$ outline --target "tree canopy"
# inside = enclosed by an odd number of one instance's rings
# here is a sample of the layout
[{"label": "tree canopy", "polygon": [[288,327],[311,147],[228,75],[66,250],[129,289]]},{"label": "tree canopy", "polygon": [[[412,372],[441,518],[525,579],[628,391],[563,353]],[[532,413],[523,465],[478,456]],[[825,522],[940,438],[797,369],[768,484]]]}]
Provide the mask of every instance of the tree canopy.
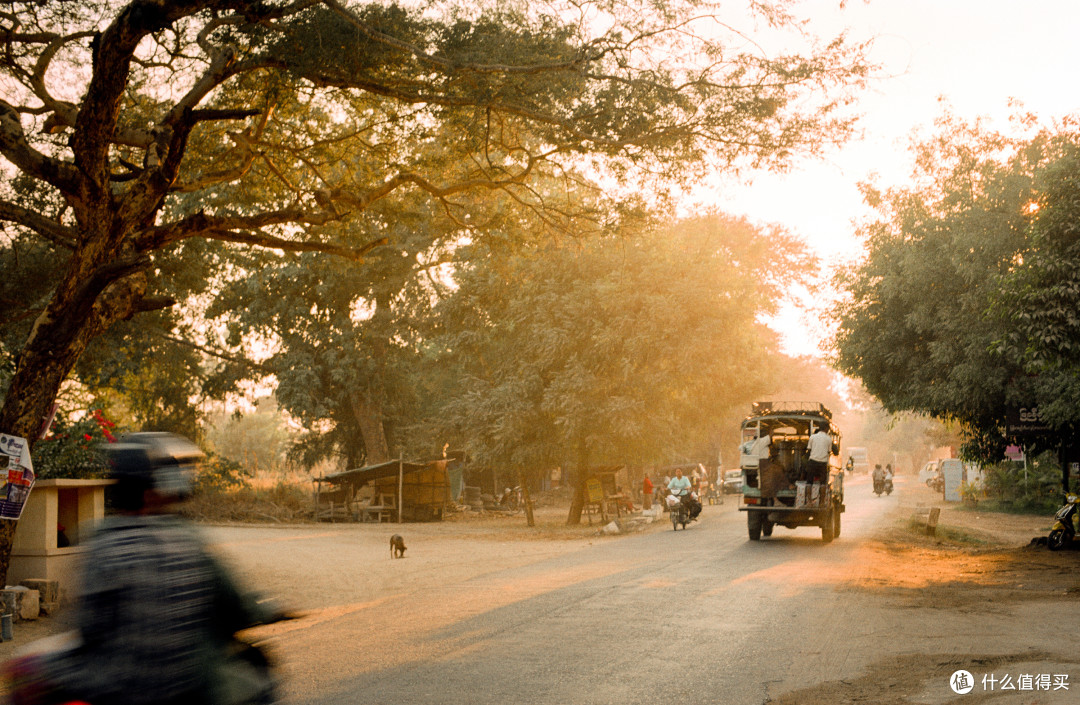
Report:
[{"label": "tree canopy", "polygon": [[[57,392],[92,343],[123,322],[158,312],[169,336],[203,331],[192,318],[203,294],[276,258],[284,261],[312,251],[360,262],[380,247],[394,248],[392,207],[375,217],[377,203],[406,209],[417,196],[438,207],[466,237],[508,220],[539,236],[604,230],[638,211],[637,191],[661,202],[666,186],[704,172],[706,165],[781,167],[795,153],[812,153],[851,133],[848,103],[868,72],[862,46],[836,39],[789,54],[766,55],[737,30],[715,20],[720,8],[698,0],[496,3],[489,6],[433,2],[406,6],[333,0],[90,0],[80,3],[29,0],[6,3],[0,13],[0,152],[6,177],[0,187],[5,260],[31,285],[5,304],[4,359],[9,376],[0,413],[0,429],[34,440]],[[787,3],[751,2],[758,16],[804,40],[804,26],[786,13]]]},{"label": "tree canopy", "polygon": [[[534,2],[523,8],[416,7],[314,0],[283,2],[104,0],[82,3],[11,2],[0,17],[4,98],[0,105],[0,150],[12,175],[0,200],[6,248],[20,250],[20,267],[33,267],[36,286],[13,302],[6,323],[24,323],[5,350],[8,360],[19,358],[0,412],[0,426],[33,437],[47,403],[87,346],[119,320],[186,301],[220,277],[238,246],[268,248],[275,254],[316,251],[358,260],[388,241],[385,222],[351,226],[376,203],[421,193],[436,203],[466,232],[481,218],[517,218],[534,228],[563,232],[596,227],[624,215],[629,198],[608,199],[582,175],[584,168],[618,182],[661,186],[692,174],[704,163],[774,165],[847,135],[851,123],[843,107],[867,71],[861,48],[836,40],[801,55],[762,56],[711,23],[706,33],[692,17],[710,13],[700,2],[600,2],[588,7]],[[772,12],[770,20],[795,26],[794,19]],[[537,191],[538,179],[566,185]],[[483,208],[494,194],[498,207]]]},{"label": "tree canopy", "polygon": [[[967,454],[997,460],[1007,442],[1006,421],[1008,407],[1037,407],[1051,412],[1044,416],[1062,432],[1080,420],[1074,406],[1062,408],[1060,392],[1077,384],[1075,369],[1066,364],[1071,344],[1061,338],[1074,315],[1066,311],[1070,274],[1066,274],[1070,237],[1061,238],[1060,217],[1072,198],[1062,176],[1075,170],[1075,132],[1058,126],[1023,139],[1007,137],[984,127],[947,116],[939,122],[937,135],[916,145],[916,169],[912,186],[885,191],[867,190],[869,201],[878,206],[882,217],[864,227],[868,256],[858,268],[837,278],[845,297],[835,310],[840,323],[835,342],[838,368],[861,381],[889,412],[913,411],[962,425]],[[1047,353],[1058,361],[1048,365]]]},{"label": "tree canopy", "polygon": [[592,464],[650,464],[707,460],[716,457],[717,421],[744,410],[777,383],[779,363],[775,336],[757,317],[774,310],[783,290],[778,284],[808,278],[812,260],[794,239],[777,230],[761,231],[741,221],[715,215],[680,221],[661,232],[548,246],[510,257],[471,257],[454,276],[459,288],[435,310],[445,333],[434,340],[439,363],[460,371],[434,408],[438,421],[432,435],[468,452],[481,465],[540,470],[568,462],[580,471]]}]

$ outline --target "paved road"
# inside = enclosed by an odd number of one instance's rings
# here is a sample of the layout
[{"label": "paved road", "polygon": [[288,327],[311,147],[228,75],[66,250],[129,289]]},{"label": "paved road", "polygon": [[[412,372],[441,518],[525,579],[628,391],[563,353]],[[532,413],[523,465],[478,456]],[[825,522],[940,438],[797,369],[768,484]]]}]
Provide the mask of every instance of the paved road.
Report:
[{"label": "paved road", "polygon": [[420,578],[394,595],[322,610],[315,619],[286,625],[271,638],[285,666],[287,702],[313,705],[391,703],[567,705],[581,703],[763,703],[772,691],[788,690],[847,672],[868,655],[862,652],[874,634],[849,639],[853,627],[852,598],[834,587],[858,558],[858,545],[896,498],[874,498],[862,477],[849,485],[841,539],[825,545],[817,528],[777,529],[771,539],[749,543],[744,518],[730,499],[724,506],[706,507],[701,520],[685,531],[657,530],[506,568],[492,565],[486,574],[428,589]]}]

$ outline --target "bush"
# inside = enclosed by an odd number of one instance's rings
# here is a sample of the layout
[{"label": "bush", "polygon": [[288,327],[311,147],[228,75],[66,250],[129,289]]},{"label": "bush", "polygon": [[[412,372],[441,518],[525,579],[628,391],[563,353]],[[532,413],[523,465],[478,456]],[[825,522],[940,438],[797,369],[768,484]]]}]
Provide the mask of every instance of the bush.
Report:
[{"label": "bush", "polygon": [[982,492],[981,486],[973,482],[963,482],[960,488],[960,494],[963,502],[972,506],[977,506]]},{"label": "bush", "polygon": [[105,444],[115,440],[114,434],[119,432],[112,423],[106,419],[100,410],[95,410],[80,420],[72,421],[62,413],[58,413],[52,425],[52,433],[35,444],[31,456],[35,475],[41,479],[59,478],[72,479],[104,478],[108,473],[108,465],[102,450]]},{"label": "bush", "polygon": [[992,506],[999,509],[1024,513],[1042,513],[1055,511],[1060,504],[1062,498],[1061,483],[1062,472],[1059,464],[1051,453],[1044,453],[1029,464],[1026,475],[1023,466],[1012,462],[1001,463],[993,466],[984,467],[984,473],[987,495],[994,500]]},{"label": "bush", "polygon": [[210,494],[239,490],[249,486],[251,474],[239,463],[219,455],[211,453],[199,465],[195,480],[195,489],[197,493]]},{"label": "bush", "polygon": [[313,503],[309,486],[287,483],[282,481],[268,488],[253,488],[247,483],[229,488],[202,488],[183,508],[183,514],[199,521],[216,522],[222,521],[251,523],[260,522],[300,522],[313,520]]}]

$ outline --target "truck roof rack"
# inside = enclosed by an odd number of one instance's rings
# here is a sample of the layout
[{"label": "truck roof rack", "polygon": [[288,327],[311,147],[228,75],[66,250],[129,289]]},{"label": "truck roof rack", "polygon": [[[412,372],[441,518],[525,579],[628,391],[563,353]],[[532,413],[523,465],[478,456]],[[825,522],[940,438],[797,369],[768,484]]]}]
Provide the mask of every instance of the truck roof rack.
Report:
[{"label": "truck roof rack", "polygon": [[767,401],[753,403],[751,417],[779,414],[808,414],[819,415],[831,421],[832,417],[831,411],[820,402],[792,401]]}]

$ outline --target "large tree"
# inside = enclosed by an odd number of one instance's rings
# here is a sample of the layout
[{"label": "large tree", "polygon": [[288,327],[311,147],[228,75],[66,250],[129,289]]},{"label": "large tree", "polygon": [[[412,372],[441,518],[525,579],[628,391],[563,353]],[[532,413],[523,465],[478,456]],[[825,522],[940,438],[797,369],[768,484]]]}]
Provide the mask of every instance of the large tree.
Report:
[{"label": "large tree", "polygon": [[[575,182],[582,167],[608,176],[612,185],[642,179],[660,184],[701,163],[775,165],[849,134],[848,89],[866,76],[862,48],[837,40],[790,55],[766,56],[713,17],[710,5],[690,1],[494,4],[495,9],[432,3],[423,7],[321,0],[90,0],[79,2],[7,2],[0,14],[1,74],[0,149],[7,175],[0,193],[0,221],[6,223],[4,245],[29,249],[43,265],[39,298],[19,300],[11,317],[32,321],[22,342],[4,352],[16,361],[0,409],[0,430],[34,439],[59,387],[90,343],[118,322],[180,301],[164,280],[178,262],[202,269],[210,286],[235,269],[228,258],[244,248],[267,248],[283,257],[310,250],[359,260],[386,241],[385,233],[322,226],[347,222],[381,200],[421,191],[468,229],[471,205],[481,193],[498,191],[538,227],[566,231],[620,212],[617,203],[590,210],[530,188],[537,178]],[[769,3],[754,2],[770,21],[801,30],[801,25]],[[13,526],[6,522],[0,532],[0,578],[4,571]]]},{"label": "large tree", "polygon": [[251,337],[274,342],[268,355],[255,366],[241,362],[220,364],[212,378],[220,387],[229,387],[229,379],[258,378],[273,374],[278,402],[308,430],[293,453],[309,464],[329,458],[351,467],[382,462],[406,449],[397,427],[414,419],[419,400],[415,377],[433,372],[423,361],[420,348],[424,323],[442,288],[438,271],[454,260],[453,236],[460,235],[458,228],[438,210],[417,202],[410,210],[386,212],[378,203],[359,222],[382,221],[394,248],[380,248],[360,264],[312,253],[282,261],[272,260],[221,288],[206,314],[227,328],[234,344]]},{"label": "large tree", "polygon": [[836,339],[836,360],[841,371],[860,379],[889,412],[917,412],[961,425],[969,455],[998,460],[1006,443],[1020,440],[1006,436],[1008,407],[1046,407],[1051,423],[1063,432],[1080,419],[1075,406],[1062,405],[1058,397],[1062,389],[1077,386],[1075,373],[1060,365],[1047,364],[1046,352],[1067,352],[1073,343],[1064,336],[1075,317],[1066,302],[1072,276],[1065,273],[1064,256],[1072,236],[1059,237],[1075,226],[1059,212],[1074,210],[1070,188],[1062,188],[1062,171],[1075,168],[1073,136],[1049,129],[1027,139],[1007,137],[981,126],[947,116],[940,121],[937,135],[916,145],[917,166],[912,186],[882,192],[868,189],[869,200],[880,208],[881,218],[864,227],[868,256],[860,266],[837,279],[846,297],[835,310],[840,323]]},{"label": "large tree", "polygon": [[997,347],[1001,353],[1019,361],[1026,370],[1043,419],[1060,428],[1080,429],[1080,256],[1080,137],[1075,118],[1043,132],[1028,144],[1027,149],[1040,157],[1038,167],[1033,170],[1031,199],[1025,206],[1028,219],[1025,247],[1003,279],[1001,292],[996,298],[994,309],[1005,328]]},{"label": "large tree", "polygon": [[475,463],[533,473],[569,460],[577,472],[576,493],[568,521],[579,521],[586,471],[591,464],[664,463],[676,459],[714,457],[717,424],[735,409],[742,413],[775,383],[779,366],[775,336],[757,318],[774,311],[785,285],[805,280],[812,267],[800,244],[781,232],[757,230],[744,222],[717,215],[682,221],[661,232],[541,247],[507,258],[474,257],[455,275],[459,289],[437,309],[446,333],[432,342],[439,347],[441,363],[460,371],[437,407],[439,439],[467,450]]}]

